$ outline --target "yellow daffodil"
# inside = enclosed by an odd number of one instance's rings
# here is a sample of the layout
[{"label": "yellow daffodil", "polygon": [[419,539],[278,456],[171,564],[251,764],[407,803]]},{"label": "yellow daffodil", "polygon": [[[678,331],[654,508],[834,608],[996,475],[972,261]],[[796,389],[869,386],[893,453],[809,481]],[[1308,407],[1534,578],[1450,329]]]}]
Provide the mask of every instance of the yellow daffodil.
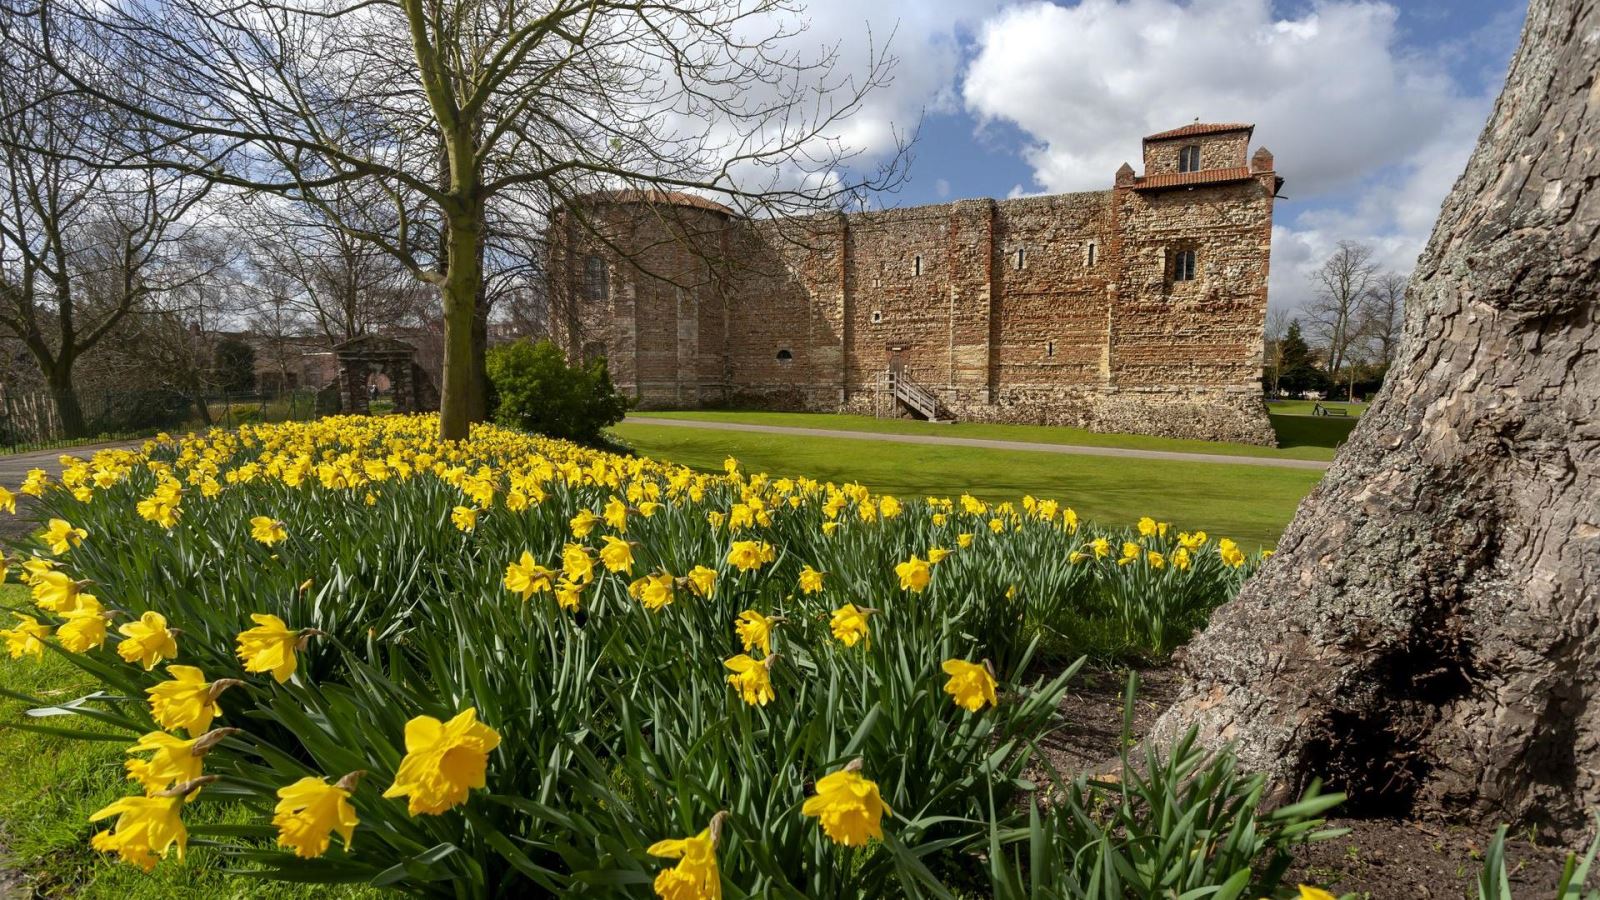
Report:
[{"label": "yellow daffodil", "polygon": [[560,607],[569,612],[575,612],[579,609],[583,584],[563,578],[557,585],[554,592],[555,598]]},{"label": "yellow daffodil", "polygon": [[488,754],[498,746],[501,738],[497,731],[476,721],[476,709],[470,707],[446,722],[425,715],[412,718],[405,727],[405,753],[393,783],[383,794],[384,798],[407,797],[409,815],[440,814],[465,801],[469,790],[485,786]]},{"label": "yellow daffodil", "polygon": [[171,680],[159,683],[147,689],[152,715],[161,727],[168,730],[182,728],[192,735],[198,735],[208,730],[214,718],[221,714],[216,701],[224,690],[238,682],[232,679],[221,679],[214,683],[206,681],[202,671],[196,667],[181,665],[168,665],[167,672],[172,676]]},{"label": "yellow daffodil", "polygon": [[628,507],[620,498],[612,496],[603,507],[603,519],[607,526],[620,533],[624,533],[627,527]]},{"label": "yellow daffodil", "polygon": [[978,664],[958,659],[948,659],[942,665],[942,669],[949,677],[943,689],[956,704],[969,712],[977,712],[986,705],[997,705],[996,682],[986,663]]},{"label": "yellow daffodil", "polygon": [[17,623],[12,629],[0,629],[0,637],[5,639],[11,659],[18,659],[26,655],[42,658],[46,648],[44,639],[50,635],[51,629],[49,625],[40,623],[35,617],[15,612]]},{"label": "yellow daffodil", "polygon": [[277,844],[291,849],[297,857],[316,858],[325,854],[329,847],[332,833],[337,832],[348,850],[360,819],[349,801],[357,774],[353,773],[335,785],[328,784],[325,777],[307,776],[277,790],[278,802],[275,807],[272,823],[278,830]]},{"label": "yellow daffodil", "polygon": [[141,753],[151,754],[147,759],[131,758],[125,761],[127,778],[140,784],[148,796],[155,796],[179,784],[195,781],[200,778],[205,754],[226,736],[237,732],[237,729],[226,728],[211,731],[197,738],[185,739],[160,731],[148,732],[126,751],[130,756]]},{"label": "yellow daffodil", "polygon": [[138,866],[147,872],[176,845],[178,860],[184,859],[187,840],[187,832],[180,818],[183,796],[159,797],[132,796],[121,798],[90,816],[91,823],[116,815],[117,819],[110,830],[96,833],[90,841],[95,850],[118,854],[123,860]]},{"label": "yellow daffodil", "polygon": [[802,593],[809,594],[820,592],[823,588],[824,574],[807,564],[802,569],[798,577],[798,586]]},{"label": "yellow daffodil", "polygon": [[930,565],[936,565],[941,562],[950,555],[951,551],[943,548],[935,547],[928,550],[928,561]]},{"label": "yellow daffodil", "polygon": [[649,610],[656,611],[673,602],[674,596],[674,577],[667,573],[659,572],[637,579],[629,585],[629,594],[637,599]]},{"label": "yellow daffodil", "polygon": [[686,576],[688,581],[694,592],[703,598],[710,598],[714,593],[716,585],[716,571],[703,565],[696,565]]},{"label": "yellow daffodil", "polygon": [[1139,518],[1137,528],[1140,535],[1146,537],[1150,537],[1155,535],[1157,531],[1157,523],[1153,518],[1147,516]]},{"label": "yellow daffodil", "polygon": [[972,545],[974,538],[973,533],[962,533],[957,535],[957,546],[963,549],[968,548]]},{"label": "yellow daffodil", "polygon": [[1117,561],[1117,565],[1127,565],[1139,560],[1142,554],[1141,548],[1139,544],[1131,542],[1124,542],[1122,546],[1122,555]]},{"label": "yellow daffodil", "polygon": [[713,824],[693,837],[657,841],[646,850],[651,856],[680,860],[677,864],[659,872],[652,885],[660,900],[721,900],[721,880],[715,853],[719,819],[713,818]]},{"label": "yellow daffodil", "polygon": [[820,526],[824,536],[831,536],[838,530],[840,523],[836,521],[826,521]]},{"label": "yellow daffodil", "polygon": [[59,556],[67,552],[72,548],[78,546],[89,535],[85,529],[74,527],[67,521],[59,518],[51,518],[48,523],[42,537],[53,555]]},{"label": "yellow daffodil", "polygon": [[931,579],[931,568],[929,562],[914,555],[908,561],[898,564],[895,568],[901,589],[919,593],[927,588]]},{"label": "yellow daffodil", "polygon": [[137,621],[125,623],[117,629],[125,638],[116,649],[122,659],[130,663],[138,662],[148,671],[163,660],[175,658],[177,654],[176,633],[167,627],[167,619],[159,613],[146,610]]},{"label": "yellow daffodil", "polygon": [[34,604],[45,610],[65,615],[78,607],[80,593],[80,584],[67,573],[57,570],[41,572],[33,577],[31,589]]},{"label": "yellow daffodil", "polygon": [[727,559],[729,564],[743,571],[750,571],[758,569],[764,564],[775,560],[775,548],[763,541],[736,541],[731,544]]},{"label": "yellow daffodil", "polygon": [[464,533],[470,533],[475,530],[480,513],[478,509],[471,507],[458,505],[453,508],[451,514],[451,522],[458,530]]},{"label": "yellow daffodil", "polygon": [[537,563],[530,551],[524,550],[519,559],[508,565],[503,582],[505,587],[514,594],[518,594],[526,602],[536,593],[553,591],[555,572]]},{"label": "yellow daffodil", "polygon": [[604,544],[599,554],[602,563],[608,571],[624,573],[631,572],[634,564],[634,559],[631,545],[627,541],[608,535],[604,537]]},{"label": "yellow daffodil", "polygon": [[72,611],[66,614],[66,621],[57,629],[57,636],[62,648],[74,653],[84,653],[103,645],[108,635],[108,619],[104,614],[98,601],[90,595],[84,594],[79,596],[79,603]]},{"label": "yellow daffodil", "polygon": [[852,647],[865,638],[870,648],[869,629],[867,619],[869,611],[859,608],[851,602],[831,612],[830,629],[834,637],[847,647]]},{"label": "yellow daffodil", "polygon": [[1153,569],[1160,569],[1164,567],[1166,559],[1162,553],[1154,550],[1148,550],[1146,553],[1146,561]]},{"label": "yellow daffodil", "polygon": [[1106,538],[1100,537],[1093,540],[1089,545],[1095,558],[1103,558],[1110,555],[1110,546],[1109,542]]},{"label": "yellow daffodil", "polygon": [[1244,553],[1235,542],[1230,539],[1224,538],[1217,543],[1218,553],[1224,563],[1234,568],[1238,568],[1244,564],[1246,558]]},{"label": "yellow daffodil", "polygon": [[1298,884],[1299,900],[1337,900],[1337,898],[1330,892],[1323,889],[1311,886]]},{"label": "yellow daffodil", "polygon": [[267,516],[258,515],[250,518],[251,532],[252,538],[266,546],[272,546],[287,539],[287,532],[283,523]]},{"label": "yellow daffodil", "polygon": [[249,617],[258,626],[244,631],[237,636],[236,654],[243,661],[246,672],[270,672],[278,683],[286,683],[297,669],[297,648],[302,632],[290,630],[282,619],[273,614],[253,614]]},{"label": "yellow daffodil", "polygon": [[572,535],[580,539],[588,536],[600,521],[600,517],[587,509],[583,509],[570,519],[569,524]]},{"label": "yellow daffodil", "polygon": [[9,490],[0,485],[0,509],[10,514],[16,514],[16,499],[14,494]]},{"label": "yellow daffodil", "polygon": [[739,614],[735,623],[735,630],[746,652],[759,648],[764,657],[771,654],[771,634],[778,621],[774,618],[770,618],[752,609],[746,609]]},{"label": "yellow daffodil", "polygon": [[579,584],[586,584],[593,580],[595,561],[593,557],[583,545],[574,543],[568,543],[564,545],[562,561],[563,572],[567,580]]},{"label": "yellow daffodil", "polygon": [[740,654],[724,661],[724,665],[732,674],[727,675],[727,682],[737,690],[741,698],[746,704],[764,706],[775,697],[771,684],[769,668],[770,656],[765,660],[757,660],[745,654]]},{"label": "yellow daffodil", "polygon": [[814,795],[806,799],[802,807],[803,815],[818,819],[825,834],[836,844],[854,847],[865,846],[870,839],[882,839],[881,819],[888,809],[881,799],[878,787],[874,782],[860,775],[854,765],[825,776],[817,781]]},{"label": "yellow daffodil", "polygon": [[1190,567],[1191,561],[1190,551],[1184,547],[1180,546],[1172,552],[1170,561],[1175,569],[1182,570],[1186,570]]}]

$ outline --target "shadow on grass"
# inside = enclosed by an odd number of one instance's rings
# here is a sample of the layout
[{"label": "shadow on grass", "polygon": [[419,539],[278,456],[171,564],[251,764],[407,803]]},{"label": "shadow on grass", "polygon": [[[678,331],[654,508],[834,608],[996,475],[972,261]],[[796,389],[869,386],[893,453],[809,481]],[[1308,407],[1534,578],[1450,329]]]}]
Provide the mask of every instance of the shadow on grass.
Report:
[{"label": "shadow on grass", "polygon": [[1355,417],[1348,418],[1271,414],[1270,418],[1278,439],[1280,448],[1307,447],[1335,448],[1345,441],[1359,419]]}]

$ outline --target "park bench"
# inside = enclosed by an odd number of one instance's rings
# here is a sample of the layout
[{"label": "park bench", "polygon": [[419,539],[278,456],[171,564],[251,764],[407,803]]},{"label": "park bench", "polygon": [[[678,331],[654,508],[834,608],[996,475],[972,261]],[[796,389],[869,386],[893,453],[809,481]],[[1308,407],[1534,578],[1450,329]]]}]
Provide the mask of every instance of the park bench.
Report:
[{"label": "park bench", "polygon": [[1338,416],[1349,417],[1349,412],[1347,408],[1338,408],[1325,406],[1320,403],[1314,404],[1313,414],[1319,416]]}]

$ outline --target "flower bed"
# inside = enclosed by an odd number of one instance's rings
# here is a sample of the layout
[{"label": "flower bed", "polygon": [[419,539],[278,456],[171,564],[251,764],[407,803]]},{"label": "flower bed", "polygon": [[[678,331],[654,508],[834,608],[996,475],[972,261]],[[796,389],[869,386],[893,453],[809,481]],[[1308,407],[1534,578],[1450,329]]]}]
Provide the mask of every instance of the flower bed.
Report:
[{"label": "flower bed", "polygon": [[[1235,545],[1146,520],[1127,530],[1104,530],[1050,500],[991,506],[970,497],[902,501],[860,488],[739,472],[712,475],[481,426],[466,443],[439,443],[429,417],[382,417],[265,425],[148,443],[142,453],[110,450],[68,465],[58,485],[37,474],[24,485],[49,520],[16,570],[31,585],[33,607],[15,611],[4,636],[14,658],[59,651],[104,685],[98,693],[55,709],[114,725],[128,736],[130,795],[100,812],[93,845],[145,868],[202,840],[269,877],[398,885],[414,892],[474,896],[516,888],[567,893],[717,896],[725,883],[744,893],[816,897],[1004,891],[1046,871],[1070,881],[1080,865],[1050,837],[1085,827],[1027,807],[1032,741],[1050,728],[1073,667],[1034,677],[1040,649],[1086,646],[1159,654],[1182,642],[1254,567]],[[1214,789],[1234,799],[1218,828],[1245,831],[1218,874],[1211,853],[1172,862],[1175,885],[1269,886],[1249,871],[1255,855],[1299,838],[1311,806],[1270,821],[1253,819],[1256,783],[1211,766]],[[223,801],[258,809],[256,824],[185,827],[187,804]],[[1060,792],[1082,813],[1095,785]],[[1170,765],[1197,770],[1200,758],[1181,747]],[[1053,868],[1027,856],[1059,851]],[[27,726],[63,732],[57,717]],[[1162,791],[1193,790],[1177,776]]]}]

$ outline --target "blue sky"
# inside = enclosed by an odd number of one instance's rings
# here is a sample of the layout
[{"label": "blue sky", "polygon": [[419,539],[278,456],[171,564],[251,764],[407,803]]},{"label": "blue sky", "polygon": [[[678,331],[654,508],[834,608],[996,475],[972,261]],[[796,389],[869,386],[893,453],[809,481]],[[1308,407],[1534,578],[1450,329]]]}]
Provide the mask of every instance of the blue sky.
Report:
[{"label": "blue sky", "polygon": [[1122,160],[1139,166],[1139,136],[1195,120],[1256,122],[1256,144],[1271,148],[1287,184],[1275,217],[1272,305],[1294,308],[1310,297],[1309,273],[1342,238],[1369,243],[1384,267],[1407,273],[1427,238],[1434,217],[1484,123],[1517,40],[1526,3],[1507,0],[1089,0],[1070,2],[987,0],[880,0],[869,7],[850,0],[810,0],[811,37],[839,41],[848,55],[866,46],[862,34],[895,34],[889,50],[900,59],[893,84],[872,98],[845,135],[870,160],[888,152],[892,130],[921,125],[908,180],[898,193],[880,198],[883,205],[902,206],[966,197],[998,197],[1104,188]]}]

